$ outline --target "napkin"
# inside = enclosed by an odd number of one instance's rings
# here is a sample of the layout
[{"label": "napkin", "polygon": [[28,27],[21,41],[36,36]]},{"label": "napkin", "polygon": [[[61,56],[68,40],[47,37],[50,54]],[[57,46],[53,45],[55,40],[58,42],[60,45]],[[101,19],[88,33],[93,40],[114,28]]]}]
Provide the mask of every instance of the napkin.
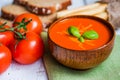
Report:
[{"label": "napkin", "polygon": [[[120,46],[120,36],[117,35],[115,39],[115,44],[111,54],[110,55],[104,62],[97,66],[91,69],[82,71],[81,70],[77,70],[66,67],[56,61],[51,55],[47,47],[46,47],[47,49],[45,54],[44,55],[43,59],[46,70],[48,77],[49,80],[120,80],[120,50],[119,52]],[[47,40],[46,38],[45,40],[46,33],[43,33],[44,38],[47,45],[46,39]]]},{"label": "napkin", "polygon": [[120,0],[109,0],[109,2],[107,8],[108,15],[109,19],[108,21],[116,28],[114,29],[118,29],[120,26],[119,27],[120,23]]}]

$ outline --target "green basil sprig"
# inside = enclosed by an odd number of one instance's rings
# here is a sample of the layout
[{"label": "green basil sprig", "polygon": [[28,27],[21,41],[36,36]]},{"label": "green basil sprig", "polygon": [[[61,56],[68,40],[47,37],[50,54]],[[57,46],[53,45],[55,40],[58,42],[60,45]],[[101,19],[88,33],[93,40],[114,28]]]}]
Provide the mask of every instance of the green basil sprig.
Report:
[{"label": "green basil sprig", "polygon": [[99,36],[97,32],[93,30],[89,30],[85,32],[82,34],[82,38],[83,37],[86,39],[95,40],[93,39],[98,39]]},{"label": "green basil sprig", "polygon": [[84,42],[84,39],[95,40],[93,39],[98,39],[99,37],[98,33],[96,31],[92,30],[85,31],[81,36],[80,31],[77,27],[73,26],[70,26],[67,31],[68,31],[69,34],[75,37],[77,37],[80,42]]},{"label": "green basil sprig", "polygon": [[79,29],[74,26],[70,26],[68,29],[69,34],[75,37],[79,38],[81,36],[79,32],[80,32]]},{"label": "green basil sprig", "polygon": [[78,38],[79,41],[83,43],[85,41],[83,37],[82,36]]}]

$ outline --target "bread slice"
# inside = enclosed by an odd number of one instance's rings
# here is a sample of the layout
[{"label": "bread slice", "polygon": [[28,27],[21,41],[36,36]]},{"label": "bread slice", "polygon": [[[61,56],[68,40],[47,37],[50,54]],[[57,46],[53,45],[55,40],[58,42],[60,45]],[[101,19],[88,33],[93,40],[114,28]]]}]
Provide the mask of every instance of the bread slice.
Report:
[{"label": "bread slice", "polygon": [[27,2],[27,6],[26,6],[29,11],[36,14],[41,15],[46,15],[54,13],[61,10],[66,9],[70,4],[71,6],[71,0],[30,0]]},{"label": "bread slice", "polygon": [[49,25],[55,21],[57,17],[57,14],[55,13],[52,14],[44,16],[39,16],[39,17],[41,20],[43,24],[44,29],[45,28],[49,27]]},{"label": "bread slice", "polygon": [[11,27],[12,25],[12,21],[5,19],[0,17],[0,22],[4,23],[7,22],[7,25]]},{"label": "bread slice", "polygon": [[[30,12],[26,10],[23,6],[13,4],[11,5],[7,5],[3,7],[2,8],[2,17],[9,20],[14,20],[15,18],[16,17],[21,14],[24,13],[28,12],[29,14]],[[53,14],[44,16],[38,16],[41,20],[43,24],[44,29],[45,28],[49,26],[56,18],[56,13]]]},{"label": "bread slice", "polygon": [[18,4],[24,6],[27,4],[28,0],[14,0],[13,3],[14,4]]},{"label": "bread slice", "polygon": [[23,13],[29,13],[29,11],[27,11],[24,7],[17,5],[13,4],[15,5],[12,4],[11,5],[3,6],[1,9],[2,17],[9,20],[14,20],[15,17]]}]

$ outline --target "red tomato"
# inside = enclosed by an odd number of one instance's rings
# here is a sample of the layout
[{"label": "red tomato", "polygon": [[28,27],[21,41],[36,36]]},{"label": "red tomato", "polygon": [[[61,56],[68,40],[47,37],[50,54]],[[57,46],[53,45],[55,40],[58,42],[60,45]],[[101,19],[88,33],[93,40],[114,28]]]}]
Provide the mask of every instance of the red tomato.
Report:
[{"label": "red tomato", "polygon": [[44,47],[43,42],[39,35],[33,32],[27,32],[26,35],[26,39],[21,40],[18,42],[17,43],[15,46],[14,50],[11,50],[15,52],[13,52],[13,56],[14,60],[15,60],[19,63],[24,64],[30,64],[36,61],[40,58],[42,57],[43,53],[43,49]]},{"label": "red tomato", "polygon": [[5,45],[7,46],[11,44],[14,40],[14,33],[10,31],[6,31],[4,32],[0,32],[0,42]]},{"label": "red tomato", "polygon": [[[13,26],[17,26],[16,23],[16,22],[20,22],[24,19],[23,18],[27,19],[24,21],[27,21],[31,19],[33,20],[28,24],[27,24],[26,28],[27,26],[27,31],[31,31],[36,33],[39,34],[41,33],[42,29],[42,23],[38,16],[34,14],[29,13],[25,13],[23,14],[22,14],[16,17],[16,19],[14,21]],[[25,30],[21,29],[20,32],[23,32]]]},{"label": "red tomato", "polygon": [[[0,43],[1,43],[7,46],[13,42],[14,40],[14,33],[10,31],[3,31],[5,32],[0,32]],[[9,26],[5,25],[4,28],[9,28]],[[0,25],[2,24],[1,22]],[[1,30],[1,29],[0,28],[0,30]]]},{"label": "red tomato", "polygon": [[0,75],[2,73],[9,67],[12,60],[11,52],[10,51],[7,47],[1,44],[0,45]]}]

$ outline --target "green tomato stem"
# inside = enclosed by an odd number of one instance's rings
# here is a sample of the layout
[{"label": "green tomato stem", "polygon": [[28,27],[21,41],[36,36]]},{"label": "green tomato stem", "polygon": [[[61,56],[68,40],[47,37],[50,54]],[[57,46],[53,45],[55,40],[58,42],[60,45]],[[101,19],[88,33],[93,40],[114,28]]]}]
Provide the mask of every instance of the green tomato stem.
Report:
[{"label": "green tomato stem", "polygon": [[4,28],[4,26],[8,23],[6,22],[2,24],[1,23],[0,28]]},{"label": "green tomato stem", "polygon": [[23,18],[21,22],[16,22],[17,26],[8,28],[4,28],[4,26],[5,26],[7,22],[6,22],[1,25],[0,26],[1,30],[0,28],[0,32],[11,31],[15,33],[17,35],[15,37],[18,39],[25,39],[26,38],[25,35],[17,31],[16,30],[16,29],[19,30],[22,28],[25,30],[27,30],[26,25],[27,25],[33,20],[31,19],[26,22],[24,21],[27,19]]}]

